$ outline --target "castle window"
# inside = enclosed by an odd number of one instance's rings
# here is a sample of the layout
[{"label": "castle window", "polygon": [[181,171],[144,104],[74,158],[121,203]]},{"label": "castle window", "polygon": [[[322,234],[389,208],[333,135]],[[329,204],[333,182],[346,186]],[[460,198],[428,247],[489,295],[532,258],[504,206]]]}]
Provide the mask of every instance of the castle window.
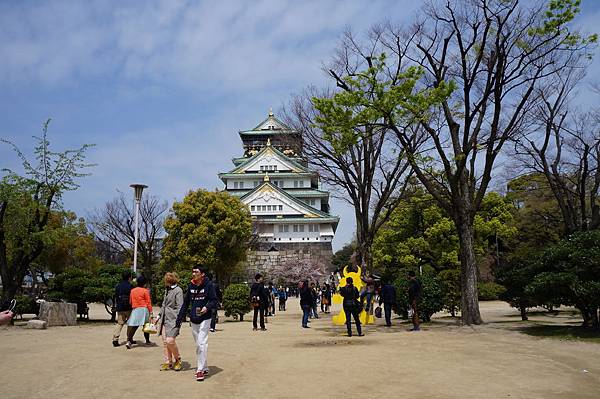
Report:
[{"label": "castle window", "polygon": [[255,211],[255,207],[253,204],[251,207],[251,211]]}]

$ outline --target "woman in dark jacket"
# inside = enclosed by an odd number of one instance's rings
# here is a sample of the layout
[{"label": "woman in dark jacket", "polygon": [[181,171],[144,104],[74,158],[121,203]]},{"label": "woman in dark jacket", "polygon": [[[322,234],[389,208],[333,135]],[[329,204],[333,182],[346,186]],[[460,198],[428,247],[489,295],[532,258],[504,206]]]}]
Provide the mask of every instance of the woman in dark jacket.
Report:
[{"label": "woman in dark jacket", "polygon": [[349,338],[352,336],[351,321],[351,316],[354,317],[357,330],[359,336],[363,336],[361,329],[361,326],[359,316],[361,310],[361,306],[358,300],[360,296],[358,290],[353,284],[353,279],[350,277],[346,277],[346,286],[340,288],[340,294],[343,298],[343,307],[346,318],[346,324]]},{"label": "woman in dark jacket", "polygon": [[179,278],[177,274],[169,272],[164,275],[164,282],[166,290],[161,309],[158,325],[158,330],[163,339],[164,353],[164,362],[159,370],[163,371],[172,369],[179,372],[182,368],[180,354],[175,340],[178,332],[175,326],[178,314],[183,302],[183,290],[178,286]]}]

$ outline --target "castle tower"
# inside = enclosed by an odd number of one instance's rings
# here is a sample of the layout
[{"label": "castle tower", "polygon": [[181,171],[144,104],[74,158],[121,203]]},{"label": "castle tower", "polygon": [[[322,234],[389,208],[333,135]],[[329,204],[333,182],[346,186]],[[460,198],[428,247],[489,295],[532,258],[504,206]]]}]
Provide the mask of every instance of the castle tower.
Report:
[{"label": "castle tower", "polygon": [[253,129],[239,132],[243,145],[244,156],[232,159],[235,166],[230,172],[218,174],[229,193],[240,198],[249,208],[254,222],[258,240],[250,251],[248,258],[248,267],[250,274],[259,269],[267,272],[271,265],[302,259],[309,259],[326,267],[330,266],[330,259],[332,255],[332,242],[340,217],[330,215],[329,192],[321,189],[319,175],[307,168],[307,163],[302,152],[302,137],[298,132],[291,129],[269,112],[268,117]]}]

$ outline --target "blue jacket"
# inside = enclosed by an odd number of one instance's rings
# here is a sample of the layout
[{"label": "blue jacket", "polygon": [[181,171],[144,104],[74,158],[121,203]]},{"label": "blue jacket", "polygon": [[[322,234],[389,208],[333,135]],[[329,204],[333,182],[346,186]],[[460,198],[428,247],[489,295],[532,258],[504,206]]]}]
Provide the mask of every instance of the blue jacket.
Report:
[{"label": "blue jacket", "polygon": [[[199,324],[205,320],[211,319],[212,314],[211,309],[217,309],[218,301],[213,283],[206,278],[201,285],[197,285],[190,283],[184,296],[183,304],[178,314],[175,326],[179,328],[186,313],[189,306],[191,306],[190,321],[195,324]],[[208,308],[206,312],[202,314],[201,311],[203,307]]]}]

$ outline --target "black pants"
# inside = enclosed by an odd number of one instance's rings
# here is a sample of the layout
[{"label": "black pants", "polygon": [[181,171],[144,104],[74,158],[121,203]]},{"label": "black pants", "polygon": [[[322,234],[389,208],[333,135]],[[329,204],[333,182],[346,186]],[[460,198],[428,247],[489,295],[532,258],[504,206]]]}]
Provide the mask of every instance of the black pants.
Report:
[{"label": "black pants", "polygon": [[392,303],[384,303],[384,311],[386,323],[387,326],[391,326],[391,321]]},{"label": "black pants", "polygon": [[212,313],[210,327],[213,331],[215,329],[217,321],[218,314],[218,310],[213,308]]},{"label": "black pants", "polygon": [[280,299],[279,302],[279,311],[285,311],[286,309],[286,300],[284,300]]},{"label": "black pants", "polygon": [[[127,340],[130,342],[132,342],[135,334],[138,328],[138,326],[128,326],[127,329]],[[146,343],[150,343],[150,335],[151,334],[143,332],[145,340]]]},{"label": "black pants", "polygon": [[346,323],[348,334],[348,336],[352,336],[351,321],[351,316],[353,317],[356,325],[358,335],[362,335],[361,326],[359,316],[360,312],[360,308],[352,305],[348,306],[344,305],[343,308],[345,313],[346,319]]},{"label": "black pants", "polygon": [[265,316],[265,308],[262,306],[257,306],[259,307],[254,307],[253,322],[253,326],[255,330],[257,327],[257,319],[259,312],[260,314],[260,325],[261,329],[265,329],[265,320],[264,322]]}]

